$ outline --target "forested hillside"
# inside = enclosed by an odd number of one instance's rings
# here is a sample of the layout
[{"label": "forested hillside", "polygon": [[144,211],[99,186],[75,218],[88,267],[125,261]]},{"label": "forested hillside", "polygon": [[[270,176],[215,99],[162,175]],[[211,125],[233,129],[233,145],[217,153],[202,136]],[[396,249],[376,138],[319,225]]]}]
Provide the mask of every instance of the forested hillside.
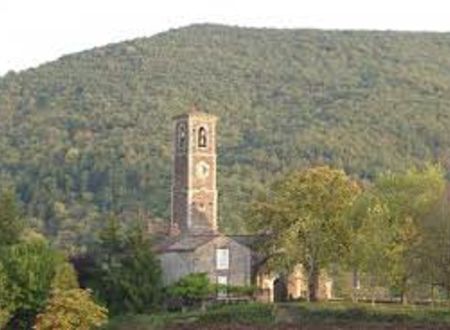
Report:
[{"label": "forested hillside", "polygon": [[235,232],[244,230],[245,222],[242,216],[248,201],[276,175],[291,169],[313,164],[324,163],[344,168],[350,174],[370,181],[382,169],[396,170],[430,161],[439,161],[450,171],[450,34],[251,29],[208,25],[198,25],[66,56],[54,62],[19,73],[10,73],[0,79],[0,187],[14,185],[31,219],[62,244],[84,244],[102,221],[102,214],[113,211],[131,221],[137,217],[169,218],[171,153],[171,117],[189,109],[195,103],[203,110],[219,116],[219,159],[220,219],[222,228]]}]

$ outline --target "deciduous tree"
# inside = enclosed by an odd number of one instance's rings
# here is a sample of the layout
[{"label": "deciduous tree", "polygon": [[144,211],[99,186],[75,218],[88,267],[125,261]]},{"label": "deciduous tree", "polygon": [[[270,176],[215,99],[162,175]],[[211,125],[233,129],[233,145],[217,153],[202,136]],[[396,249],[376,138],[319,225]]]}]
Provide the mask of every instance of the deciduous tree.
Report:
[{"label": "deciduous tree", "polygon": [[253,206],[253,224],[255,228],[268,234],[263,248],[265,252],[278,253],[277,257],[272,260],[272,267],[285,267],[290,268],[299,263],[303,264],[307,272],[309,287],[309,298],[313,301],[318,299],[319,277],[321,270],[349,251],[350,228],[345,216],[362,190],[357,183],[346,175],[343,171],[332,169],[326,166],[322,166],[293,172],[274,184],[268,195]]},{"label": "deciduous tree", "polygon": [[428,165],[422,169],[413,168],[401,173],[385,173],[376,180],[374,191],[388,208],[389,228],[393,236],[392,243],[388,252],[387,259],[390,270],[390,282],[400,293],[402,301],[406,304],[408,291],[415,277],[420,271],[421,258],[420,253],[420,245],[424,235],[423,225],[426,216],[437,202],[442,195],[445,185],[442,167],[435,165]]}]

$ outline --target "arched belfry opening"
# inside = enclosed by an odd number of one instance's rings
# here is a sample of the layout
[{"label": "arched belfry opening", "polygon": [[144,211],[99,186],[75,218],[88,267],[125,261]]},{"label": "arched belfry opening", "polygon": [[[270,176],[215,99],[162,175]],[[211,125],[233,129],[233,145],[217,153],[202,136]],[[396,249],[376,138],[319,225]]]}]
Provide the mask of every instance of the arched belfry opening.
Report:
[{"label": "arched belfry opening", "polygon": [[177,125],[177,145],[178,149],[184,151],[186,148],[186,123],[184,122],[182,122]]},{"label": "arched belfry opening", "polygon": [[206,148],[207,146],[207,133],[206,128],[202,126],[202,127],[199,128],[198,133],[198,147],[202,148]]}]

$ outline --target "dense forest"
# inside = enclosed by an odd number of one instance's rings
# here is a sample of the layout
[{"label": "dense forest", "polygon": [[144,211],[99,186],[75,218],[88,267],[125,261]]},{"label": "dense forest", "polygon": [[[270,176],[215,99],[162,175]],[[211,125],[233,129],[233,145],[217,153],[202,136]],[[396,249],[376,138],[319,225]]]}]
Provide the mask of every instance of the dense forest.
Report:
[{"label": "dense forest", "polygon": [[171,118],[196,104],[200,109],[220,116],[218,165],[220,224],[227,232],[242,232],[246,230],[245,212],[249,201],[269,185],[274,177],[293,169],[318,164],[326,164],[341,168],[354,177],[363,180],[373,180],[380,171],[401,169],[430,162],[440,162],[449,174],[450,164],[450,34],[381,32],[252,29],[210,25],[195,25],[144,38],[106,46],[63,57],[54,62],[18,73],[11,72],[0,78],[0,187],[14,187],[32,225],[41,229],[61,246],[83,246],[91,240],[104,214],[113,212],[128,222],[140,218],[164,221],[169,218],[171,157]]}]

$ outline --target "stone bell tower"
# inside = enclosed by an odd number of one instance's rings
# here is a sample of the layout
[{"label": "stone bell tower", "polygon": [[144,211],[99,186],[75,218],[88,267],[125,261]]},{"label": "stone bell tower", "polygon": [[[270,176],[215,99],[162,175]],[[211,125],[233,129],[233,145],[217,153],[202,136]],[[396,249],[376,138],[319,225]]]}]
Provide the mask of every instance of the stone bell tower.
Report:
[{"label": "stone bell tower", "polygon": [[191,112],[174,117],[173,122],[173,157],[171,234],[202,234],[213,233],[217,231],[217,200],[216,177],[216,116],[200,112],[194,109]]}]

